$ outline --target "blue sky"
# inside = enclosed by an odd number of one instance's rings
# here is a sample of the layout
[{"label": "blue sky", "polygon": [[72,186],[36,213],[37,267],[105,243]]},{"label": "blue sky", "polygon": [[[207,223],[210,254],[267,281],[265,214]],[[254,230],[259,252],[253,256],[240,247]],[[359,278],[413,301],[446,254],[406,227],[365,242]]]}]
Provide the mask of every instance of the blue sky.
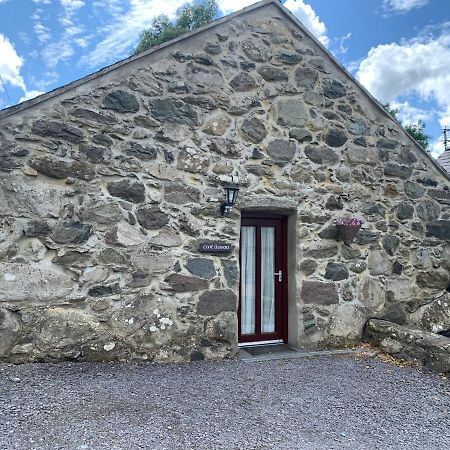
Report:
[{"label": "blue sky", "polygon": [[[450,126],[450,0],[284,0],[285,4],[361,82],[379,101],[388,102],[399,108],[401,119],[406,123],[424,120],[428,134],[432,135],[432,151],[435,156],[441,152],[440,133],[444,125]],[[136,44],[140,30],[149,26],[153,18],[163,12],[171,17],[186,0],[0,0],[0,74],[4,80],[9,97],[0,84],[0,109],[14,104],[65,84],[128,56]],[[252,4],[255,0],[218,0],[222,15]]]}]

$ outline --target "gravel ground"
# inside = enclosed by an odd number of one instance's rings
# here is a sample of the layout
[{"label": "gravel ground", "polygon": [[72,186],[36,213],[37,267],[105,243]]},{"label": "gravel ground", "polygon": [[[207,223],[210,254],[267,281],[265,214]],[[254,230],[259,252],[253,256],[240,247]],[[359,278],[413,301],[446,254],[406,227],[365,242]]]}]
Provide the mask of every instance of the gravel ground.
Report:
[{"label": "gravel ground", "polygon": [[353,357],[319,357],[281,361],[251,362],[235,361],[181,365],[64,363],[56,365],[38,364],[17,366],[0,365],[0,449],[109,449],[231,449],[299,449],[303,450],[336,449],[450,449],[450,383],[437,375],[415,369],[392,366],[378,360]]}]

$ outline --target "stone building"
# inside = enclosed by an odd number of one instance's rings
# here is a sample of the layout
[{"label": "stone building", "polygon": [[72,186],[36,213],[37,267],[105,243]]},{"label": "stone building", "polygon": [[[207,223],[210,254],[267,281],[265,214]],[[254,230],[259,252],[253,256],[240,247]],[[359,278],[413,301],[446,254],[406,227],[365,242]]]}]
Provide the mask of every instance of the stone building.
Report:
[{"label": "stone building", "polygon": [[[17,362],[70,359],[89,360],[143,359],[160,362],[233,357],[240,342],[281,340],[303,347],[329,347],[357,342],[368,318],[379,317],[436,331],[450,327],[447,294],[450,260],[449,178],[445,172],[277,0],[265,0],[184,36],[116,64],[52,92],[0,112],[0,277],[0,359]],[[340,242],[334,220],[345,217],[361,217],[366,221],[351,245]],[[225,197],[224,183],[232,178],[241,187],[236,205],[226,216],[219,211]]]}]

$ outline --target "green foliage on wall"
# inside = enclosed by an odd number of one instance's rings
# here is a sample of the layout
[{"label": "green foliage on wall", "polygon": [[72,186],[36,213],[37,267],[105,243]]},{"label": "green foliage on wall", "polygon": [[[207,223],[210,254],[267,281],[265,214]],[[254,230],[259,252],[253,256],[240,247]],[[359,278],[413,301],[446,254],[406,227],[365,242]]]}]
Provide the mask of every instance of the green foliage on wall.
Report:
[{"label": "green foliage on wall", "polygon": [[430,142],[431,137],[425,133],[425,123],[420,120],[415,124],[402,125],[404,124],[400,121],[398,117],[399,109],[391,107],[389,103],[382,105],[388,113],[392,115],[417,142],[426,149],[428,149]]},{"label": "green foliage on wall", "polygon": [[413,124],[407,125],[405,126],[405,130],[420,144],[426,149],[430,146],[429,145],[431,137],[424,132],[425,126],[424,122],[420,120],[417,124]]}]

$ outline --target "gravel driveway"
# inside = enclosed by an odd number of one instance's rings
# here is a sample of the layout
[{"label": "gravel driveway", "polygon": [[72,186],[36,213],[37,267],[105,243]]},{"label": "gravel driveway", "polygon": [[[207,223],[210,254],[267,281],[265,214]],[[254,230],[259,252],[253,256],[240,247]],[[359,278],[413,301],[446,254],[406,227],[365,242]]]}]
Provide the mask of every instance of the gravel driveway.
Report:
[{"label": "gravel driveway", "polygon": [[252,362],[235,361],[181,365],[63,363],[58,365],[40,364],[16,366],[0,365],[0,449],[169,449],[304,449],[450,449],[450,384],[437,375],[415,369],[392,366],[375,359],[335,356],[278,361]]}]

